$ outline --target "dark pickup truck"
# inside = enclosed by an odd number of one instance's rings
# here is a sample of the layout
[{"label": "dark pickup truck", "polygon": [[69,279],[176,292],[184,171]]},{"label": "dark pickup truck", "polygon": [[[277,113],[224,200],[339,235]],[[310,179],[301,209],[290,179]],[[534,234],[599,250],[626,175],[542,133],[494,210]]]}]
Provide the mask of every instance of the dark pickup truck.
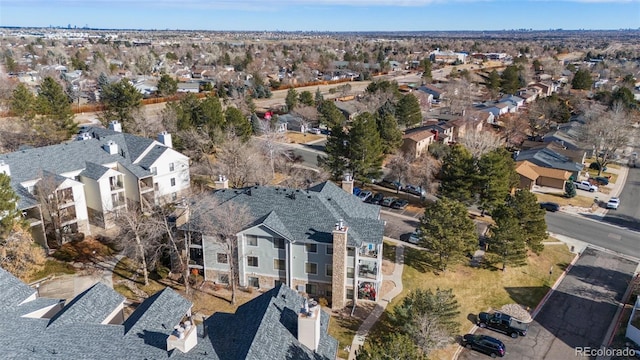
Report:
[{"label": "dark pickup truck", "polygon": [[519,336],[525,336],[528,328],[528,324],[522,322],[517,319],[505,314],[498,312],[489,313],[481,312],[478,316],[477,325],[482,328],[487,328],[507,334],[513,338],[517,338]]}]

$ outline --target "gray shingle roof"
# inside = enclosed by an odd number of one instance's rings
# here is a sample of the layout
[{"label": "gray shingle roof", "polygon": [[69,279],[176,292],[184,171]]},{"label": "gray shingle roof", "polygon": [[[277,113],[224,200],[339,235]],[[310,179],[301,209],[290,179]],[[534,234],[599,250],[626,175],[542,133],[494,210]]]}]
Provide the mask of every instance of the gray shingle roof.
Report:
[{"label": "gray shingle roof", "polygon": [[125,298],[104,284],[99,282],[75,297],[59,312],[50,320],[48,326],[68,326],[87,323],[94,324],[99,324],[107,318],[113,311],[116,307],[124,302]]},{"label": "gray shingle roof", "polygon": [[[276,359],[335,359],[338,342],[327,334],[329,316],[326,312],[321,312],[321,332],[318,350],[314,352],[298,341],[297,325],[298,315],[304,304],[304,298],[288,287],[280,285],[238,308],[235,314],[216,313],[205,321],[209,335],[219,359],[224,360],[246,359],[251,360]],[[218,326],[222,323],[234,325],[225,327]]]},{"label": "gray shingle roof", "polygon": [[138,162],[138,166],[139,165],[145,169],[149,170],[151,166],[168,148],[165,146],[160,145],[156,145]]},{"label": "gray shingle roof", "polygon": [[[282,286],[271,290],[240,307],[235,314],[217,313],[205,320],[208,330],[207,336],[203,336],[204,330],[201,325],[197,327],[197,345],[185,354],[178,350],[166,351],[166,340],[192,304],[168,288],[145,300],[122,325],[98,324],[99,317],[114,310],[114,300],[121,299],[120,295],[104,285],[96,285],[70,302],[60,314],[51,319],[27,317],[22,315],[57,304],[57,299],[38,299],[23,303],[34,291],[4,270],[0,269],[0,347],[3,359],[90,359],[94,360],[131,359],[160,359],[164,358],[213,360],[230,359],[334,359],[337,351],[338,342],[327,334],[329,316],[323,311],[321,317],[321,336],[318,350],[313,352],[297,341],[297,314],[303,305],[303,298],[292,289]],[[62,321],[68,326],[48,326],[51,322],[56,325]],[[90,315],[90,309],[101,315]],[[102,294],[111,300],[101,299]],[[73,321],[64,322],[65,318]]]},{"label": "gray shingle roof", "polygon": [[204,204],[231,201],[241,206],[246,206],[252,218],[247,228],[262,224],[291,241],[317,243],[331,243],[333,239],[332,233],[336,223],[342,219],[349,228],[348,241],[350,246],[360,246],[362,242],[381,244],[385,225],[379,218],[379,206],[365,204],[353,195],[349,194],[331,182],[325,182],[312,187],[309,191],[259,186],[241,189],[229,189],[216,191],[202,196],[206,201],[194,203],[191,210],[191,221],[182,228],[197,231],[203,230],[199,225],[212,221],[203,208]]},{"label": "gray shingle roof", "polygon": [[543,167],[565,170],[572,172],[577,172],[582,170],[583,166],[582,164],[574,162],[566,156],[565,156],[547,148],[540,149],[533,149],[519,152],[515,160],[518,161],[528,161],[536,165]]},{"label": "gray shingle roof", "polygon": [[92,162],[86,162],[86,166],[84,170],[80,173],[80,176],[86,177],[90,179],[97,180],[101,178],[108,170],[109,172],[109,168],[106,167]]}]

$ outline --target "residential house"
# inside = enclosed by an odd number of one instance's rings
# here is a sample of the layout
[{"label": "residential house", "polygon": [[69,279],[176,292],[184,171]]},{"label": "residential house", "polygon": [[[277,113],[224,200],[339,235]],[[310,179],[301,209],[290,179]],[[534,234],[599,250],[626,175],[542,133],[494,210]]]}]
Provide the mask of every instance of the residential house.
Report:
[{"label": "residential house", "polygon": [[363,111],[364,107],[357,102],[359,101],[353,100],[348,101],[334,101],[334,103],[339,110],[341,111],[348,121],[352,121],[358,115]]},{"label": "residential house", "polygon": [[481,132],[486,121],[484,116],[481,114],[488,114],[490,113],[475,111],[465,116],[457,118],[449,123],[453,126],[453,138],[456,142],[468,132]]},{"label": "residential house", "polygon": [[515,112],[521,108],[524,104],[524,99],[520,97],[512,95],[509,95],[499,100],[499,103],[509,103],[513,106],[515,107],[515,111],[509,111],[511,112]]},{"label": "residential house", "polygon": [[528,161],[536,166],[561,170],[568,171],[574,179],[578,178],[580,171],[584,168],[583,164],[574,161],[568,157],[548,148],[541,148],[539,149],[534,149],[519,151],[516,155],[515,160],[516,162],[523,161]]},{"label": "residential house", "polygon": [[205,280],[221,283],[229,283],[229,263],[224,246],[213,237],[210,224],[214,221],[206,210],[208,205],[229,202],[248,208],[251,218],[248,226],[237,234],[237,258],[239,282],[241,286],[268,290],[281,284],[316,297],[326,298],[335,309],[342,308],[348,303],[366,300],[374,301],[379,298],[382,281],[382,242],[385,224],[380,218],[380,208],[376,205],[365,204],[352,194],[353,180],[343,182],[344,190],[330,182],[324,182],[305,190],[257,186],[240,189],[227,189],[228,181],[221,177],[215,185],[219,190],[201,196],[203,200],[189,206],[189,219],[179,228],[191,236],[190,246],[193,263],[190,267],[203,273]]},{"label": "residential house", "polygon": [[417,88],[417,90],[432,95],[434,101],[435,100],[440,100],[442,99],[444,94],[444,90],[440,88],[430,84],[426,84],[421,86]]},{"label": "residential house", "polygon": [[232,314],[218,312],[204,320],[202,324],[195,324],[192,314],[193,304],[171,289],[166,288],[147,298],[127,317],[123,311],[125,298],[106,285],[98,282],[69,301],[39,297],[38,292],[0,268],[0,323],[8,325],[0,327],[2,349],[6,357],[18,359],[93,359],[97,360],[126,359],[206,359],[219,360],[242,359],[256,360],[271,359],[331,360],[336,358],[338,342],[327,333],[329,315],[295,291],[284,286],[275,287],[241,306]]},{"label": "residential house", "polygon": [[571,174],[569,171],[538,166],[528,161],[516,162],[516,171],[520,177],[520,187],[518,188],[532,190],[534,185],[543,186],[564,190],[565,182],[570,180]]},{"label": "residential house", "polygon": [[442,51],[438,49],[430,53],[430,60],[435,63],[445,63],[450,64],[457,63],[462,64],[466,63],[466,61],[468,54],[460,52],[456,52],[448,50]]},{"label": "residential house", "polygon": [[586,151],[587,157],[592,156],[592,150],[590,150],[588,146],[581,141],[582,133],[581,135],[583,123],[579,120],[575,119],[566,123],[557,125],[556,129],[550,131],[541,138],[545,142],[554,142],[569,150],[577,150]]},{"label": "residential house", "polygon": [[296,131],[304,133],[308,126],[305,121],[302,117],[295,114],[288,113],[290,114],[283,114],[278,116],[278,120],[281,131]]},{"label": "residential house", "polygon": [[199,93],[200,89],[200,85],[199,82],[180,82],[176,85],[178,85],[177,92],[182,93]]},{"label": "residential house", "polygon": [[571,160],[577,163],[584,163],[587,157],[587,153],[585,150],[579,149],[572,150],[565,146],[559,142],[544,142],[525,140],[521,145],[521,150],[539,149],[546,148],[556,152],[567,157]]},{"label": "residential house", "polygon": [[424,152],[428,150],[428,146],[436,141],[436,133],[429,129],[423,129],[421,130],[409,132],[403,135],[403,142],[401,146],[401,150],[406,154],[413,154],[417,158],[421,156]]},{"label": "residential house", "polygon": [[[165,132],[158,135],[158,141],[121,132],[121,124],[112,121],[109,129],[90,127],[74,141],[45,147],[28,149],[0,155],[0,162],[11,178],[11,183],[19,198],[18,207],[32,225],[34,238],[45,247],[44,228],[51,223],[50,214],[61,216],[60,231],[70,234],[77,232],[90,233],[89,223],[108,229],[114,225],[114,218],[117,212],[127,208],[127,203],[150,204],[175,201],[187,195],[190,189],[189,168],[189,158],[172,149],[171,135]],[[42,198],[43,192],[53,193],[53,197]],[[41,211],[46,204],[48,211]]]}]

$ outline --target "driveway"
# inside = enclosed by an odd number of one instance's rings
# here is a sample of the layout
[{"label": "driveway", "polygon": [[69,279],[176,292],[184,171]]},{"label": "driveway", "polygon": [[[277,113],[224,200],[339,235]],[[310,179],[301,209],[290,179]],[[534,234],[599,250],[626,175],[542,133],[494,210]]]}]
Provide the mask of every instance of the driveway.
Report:
[{"label": "driveway", "polygon": [[[570,359],[576,357],[575,348],[584,347],[599,348],[605,339],[609,327],[614,319],[618,306],[639,263],[608,253],[587,248],[538,313],[526,336],[515,339],[487,329],[478,329],[476,333],[496,337],[505,343],[507,350],[506,357],[514,359]],[[458,359],[484,359],[489,357],[481,353],[464,349]],[[516,303],[521,289],[507,289]]]}]

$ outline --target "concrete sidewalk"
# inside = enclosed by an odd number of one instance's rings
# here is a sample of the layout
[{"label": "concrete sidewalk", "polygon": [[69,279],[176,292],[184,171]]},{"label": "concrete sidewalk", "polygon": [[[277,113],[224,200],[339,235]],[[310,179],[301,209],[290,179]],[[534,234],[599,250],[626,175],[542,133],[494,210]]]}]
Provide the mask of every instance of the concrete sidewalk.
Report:
[{"label": "concrete sidewalk", "polygon": [[391,276],[383,276],[383,280],[389,280],[393,282],[395,286],[392,290],[378,301],[374,309],[364,321],[358,329],[350,347],[349,360],[355,360],[357,351],[364,343],[366,337],[373,326],[377,322],[391,300],[400,294],[403,289],[402,280],[402,276],[404,264],[404,247],[402,243],[397,243],[396,250],[395,268]]}]

